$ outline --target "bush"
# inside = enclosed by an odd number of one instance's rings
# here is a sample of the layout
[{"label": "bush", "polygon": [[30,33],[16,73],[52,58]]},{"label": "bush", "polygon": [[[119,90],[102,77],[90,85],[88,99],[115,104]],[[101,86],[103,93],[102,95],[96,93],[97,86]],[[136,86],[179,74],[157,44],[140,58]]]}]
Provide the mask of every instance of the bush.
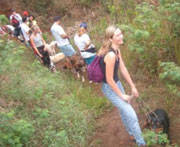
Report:
[{"label": "bush", "polygon": [[32,124],[29,121],[21,119],[22,120],[16,120],[14,117],[14,116],[13,112],[5,113],[1,112],[0,115],[0,145],[3,146],[14,146],[21,147],[24,145],[22,144],[27,144],[32,136],[34,132],[34,128]]},{"label": "bush", "polygon": [[0,15],[0,25],[3,25],[8,24],[8,18],[4,15]]},{"label": "bush", "polygon": [[159,78],[162,80],[166,81],[167,83],[176,84],[180,86],[180,67],[176,64],[173,62],[161,62],[159,68],[160,66],[160,71]]},{"label": "bush", "polygon": [[156,145],[169,144],[169,141],[166,134],[158,133],[153,132],[155,131],[145,130],[145,133],[144,131],[143,136],[147,145],[150,146]]}]

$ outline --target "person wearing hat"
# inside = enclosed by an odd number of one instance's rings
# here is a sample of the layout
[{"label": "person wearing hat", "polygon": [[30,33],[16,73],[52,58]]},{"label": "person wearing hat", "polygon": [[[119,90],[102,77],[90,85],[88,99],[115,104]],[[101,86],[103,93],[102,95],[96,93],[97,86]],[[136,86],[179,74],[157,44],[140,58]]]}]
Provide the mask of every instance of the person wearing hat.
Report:
[{"label": "person wearing hat", "polygon": [[54,22],[51,28],[51,31],[53,35],[57,42],[57,44],[60,49],[64,54],[66,56],[71,56],[75,54],[76,52],[72,46],[69,41],[69,37],[65,32],[61,25],[60,26],[61,22],[60,20],[61,18],[60,16],[56,16],[55,18],[54,16]]},{"label": "person wearing hat", "polygon": [[28,11],[23,11],[23,17],[27,17],[28,19],[29,15]]},{"label": "person wearing hat", "polygon": [[95,47],[91,42],[90,38],[87,33],[87,24],[84,22],[83,21],[80,25],[79,32],[74,36],[74,40],[75,44],[80,52],[81,55],[84,59],[86,64],[89,65],[94,59],[96,54],[95,49]]}]

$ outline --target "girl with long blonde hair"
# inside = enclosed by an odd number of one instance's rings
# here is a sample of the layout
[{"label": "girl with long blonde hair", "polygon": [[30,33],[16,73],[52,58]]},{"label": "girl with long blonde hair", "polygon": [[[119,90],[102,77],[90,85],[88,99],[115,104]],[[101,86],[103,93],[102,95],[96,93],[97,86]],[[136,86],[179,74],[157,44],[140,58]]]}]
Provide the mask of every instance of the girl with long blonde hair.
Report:
[{"label": "girl with long blonde hair", "polygon": [[[113,105],[117,107],[120,113],[121,118],[123,123],[124,124],[127,131],[131,137],[132,138],[134,137],[138,146],[144,146],[145,142],[141,134],[141,130],[139,125],[137,116],[133,108],[130,104],[130,102],[133,97],[137,98],[139,95],[135,85],[132,80],[125,65],[121,55],[120,45],[124,44],[123,43],[123,35],[121,31],[118,27],[114,26],[110,26],[106,29],[105,34],[105,39],[103,44],[98,53],[98,55],[102,56],[100,63],[102,70],[105,76],[103,80],[102,89],[102,91],[107,98],[113,103]],[[118,76],[118,71],[119,69],[123,77],[129,85],[131,88],[132,93],[129,95],[125,94],[125,92],[121,83]]]}]

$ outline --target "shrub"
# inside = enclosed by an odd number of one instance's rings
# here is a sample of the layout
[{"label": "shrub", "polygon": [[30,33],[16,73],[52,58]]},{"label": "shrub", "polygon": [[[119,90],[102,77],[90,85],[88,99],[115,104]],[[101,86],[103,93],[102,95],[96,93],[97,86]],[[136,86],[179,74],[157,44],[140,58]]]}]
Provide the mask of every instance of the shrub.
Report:
[{"label": "shrub", "polygon": [[0,15],[0,25],[3,25],[8,24],[8,18],[4,15]]},{"label": "shrub", "polygon": [[169,141],[166,134],[158,133],[153,132],[155,131],[145,130],[145,133],[144,131],[143,136],[147,145],[149,146],[156,145],[169,144]]},{"label": "shrub", "polygon": [[180,67],[176,64],[173,62],[161,62],[159,68],[160,66],[160,71],[159,78],[162,80],[166,81],[168,83],[180,85]]},{"label": "shrub", "polygon": [[34,132],[34,128],[32,124],[29,121],[21,119],[22,120],[16,120],[14,117],[14,116],[13,112],[6,113],[2,112],[0,114],[0,145],[3,146],[13,146],[22,147],[24,143],[26,145],[32,136]]}]

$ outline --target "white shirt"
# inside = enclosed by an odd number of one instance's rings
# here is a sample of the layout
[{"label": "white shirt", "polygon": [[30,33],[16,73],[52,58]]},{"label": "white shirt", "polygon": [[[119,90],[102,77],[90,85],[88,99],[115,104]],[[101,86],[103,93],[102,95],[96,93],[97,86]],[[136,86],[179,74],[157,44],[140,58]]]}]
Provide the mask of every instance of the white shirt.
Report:
[{"label": "white shirt", "polygon": [[21,26],[21,30],[26,41],[29,41],[30,40],[29,33],[30,28],[26,25],[28,24],[22,23]]},{"label": "white shirt", "polygon": [[[95,55],[97,53],[93,53],[87,52],[85,50],[84,48],[86,47],[88,41],[89,42],[90,41],[90,37],[86,34],[84,34],[80,36],[77,34],[76,34],[74,38],[75,45],[81,50],[79,51],[84,51],[86,52],[80,52],[82,57],[85,58],[89,58]],[[92,45],[91,43],[88,48],[94,47],[93,43]]]},{"label": "white shirt", "polygon": [[86,34],[84,34],[80,36],[77,34],[76,34],[74,38],[75,45],[81,50],[79,51],[84,51],[85,46],[86,48],[87,43],[88,41],[89,43],[90,39],[88,35]]},{"label": "white shirt", "polygon": [[19,22],[20,26],[21,26],[22,22],[22,18],[20,14],[16,13],[15,16],[13,13],[10,17],[10,19],[11,21],[14,15],[15,17]]},{"label": "white shirt", "polygon": [[65,39],[60,36],[64,34],[65,36],[66,34],[63,28],[59,25],[55,23],[54,23],[51,28],[51,31],[58,44],[58,46],[62,46],[70,44],[69,43],[69,41],[66,37]]}]

